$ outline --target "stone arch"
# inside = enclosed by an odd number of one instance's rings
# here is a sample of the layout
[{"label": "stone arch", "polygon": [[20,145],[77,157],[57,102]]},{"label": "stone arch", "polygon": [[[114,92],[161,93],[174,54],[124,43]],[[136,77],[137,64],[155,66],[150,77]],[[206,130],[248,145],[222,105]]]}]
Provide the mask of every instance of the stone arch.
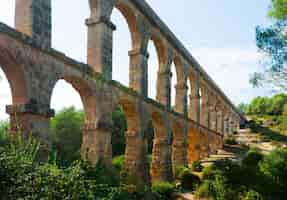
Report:
[{"label": "stone arch", "polygon": [[187,99],[187,87],[186,83],[187,81],[187,77],[184,72],[184,62],[182,58],[180,56],[176,55],[175,55],[174,59],[174,63],[176,72],[176,77],[177,77],[175,85],[175,105],[174,109],[175,111],[183,114],[188,114],[186,113],[187,105],[186,107]]},{"label": "stone arch", "polygon": [[[92,165],[96,165],[99,160],[101,155],[98,152],[99,147],[97,131],[96,101],[95,92],[90,86],[88,81],[76,76],[72,75],[60,75],[51,85],[49,99],[49,107],[51,104],[52,96],[56,86],[59,81],[63,80],[69,84],[75,91],[79,96],[81,100],[83,107],[84,115],[84,119],[83,124],[80,124],[82,129],[81,130],[81,134],[77,136],[80,141],[77,144],[77,146],[73,146],[73,150],[80,150],[82,159],[88,160]],[[64,142],[63,151],[65,148],[65,144]]]},{"label": "stone arch", "polygon": [[76,90],[80,96],[83,106],[85,114],[85,123],[95,123],[96,117],[96,102],[95,93],[94,91],[86,81],[78,77],[74,76],[70,76],[66,75],[68,76],[63,76],[56,80],[53,85],[52,90],[49,96],[50,97],[49,101],[49,105],[51,103],[51,99],[53,90],[59,80],[64,80],[70,84]]},{"label": "stone arch", "polygon": [[9,53],[9,52],[4,49],[0,48],[1,49],[0,54],[0,66],[6,76],[10,86],[12,98],[12,101],[13,105],[25,104],[29,102],[30,101],[29,96],[28,84],[26,80],[25,71],[23,64],[20,64],[16,62],[16,58]]},{"label": "stone arch", "polygon": [[120,97],[118,103],[122,108],[126,117],[127,126],[125,155],[124,168],[125,172],[127,172],[127,182],[134,183],[149,183],[148,163],[147,156],[147,146],[146,129],[148,121],[144,111],[145,109],[143,104],[140,104],[134,100],[127,97]]},{"label": "stone arch", "polygon": [[114,7],[119,10],[124,17],[126,21],[129,28],[130,33],[131,37],[132,45],[132,49],[139,49],[141,48],[140,43],[141,39],[141,35],[139,31],[137,19],[137,16],[133,9],[131,7],[126,0],[117,0]]},{"label": "stone arch", "polygon": [[[160,36],[160,33],[156,32],[157,31],[152,31],[151,36],[148,43],[148,47],[149,61],[152,58],[156,59],[156,63],[151,63],[157,65],[152,67],[150,61],[148,64],[148,88],[154,90],[154,94],[150,92],[149,93],[149,97],[151,97],[151,95],[155,95],[156,100],[166,105],[167,103],[166,97],[167,95],[165,94],[169,93],[167,85],[170,78],[170,72],[168,68],[168,62],[167,49],[164,44],[164,42]],[[154,52],[150,52],[150,50],[154,50]],[[155,58],[154,56],[155,53]]]}]

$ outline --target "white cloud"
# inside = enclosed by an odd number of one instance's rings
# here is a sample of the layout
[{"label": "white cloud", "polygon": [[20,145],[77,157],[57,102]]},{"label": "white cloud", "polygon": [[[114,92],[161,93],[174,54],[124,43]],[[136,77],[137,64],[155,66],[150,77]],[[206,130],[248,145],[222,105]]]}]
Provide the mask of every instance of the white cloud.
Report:
[{"label": "white cloud", "polygon": [[259,63],[261,56],[255,48],[197,48],[192,51],[193,55],[199,62],[211,77],[218,85],[229,98],[236,104],[242,102],[246,102],[255,96],[262,95],[269,95],[269,90],[259,89],[255,89],[250,85],[249,80],[250,74],[261,69]]}]

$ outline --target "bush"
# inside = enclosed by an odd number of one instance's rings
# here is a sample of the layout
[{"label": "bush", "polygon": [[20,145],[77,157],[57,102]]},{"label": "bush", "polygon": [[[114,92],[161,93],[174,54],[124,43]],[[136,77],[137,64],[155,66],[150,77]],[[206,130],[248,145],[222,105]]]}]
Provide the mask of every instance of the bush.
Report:
[{"label": "bush", "polygon": [[201,172],[203,168],[202,164],[201,166],[201,161],[194,161],[192,164],[191,169],[196,172]]},{"label": "bush", "polygon": [[257,167],[258,163],[263,159],[263,155],[257,150],[249,150],[244,158],[243,157],[242,163],[243,165],[247,166],[251,167],[249,166]]},{"label": "bush", "polygon": [[202,171],[202,180],[210,180],[214,179],[217,174],[219,174],[219,171],[215,169],[216,168],[212,165],[206,167],[204,167]]},{"label": "bush", "polygon": [[259,192],[252,190],[250,190],[244,194],[242,198],[241,196],[241,200],[263,200],[263,199],[262,195],[258,193]]},{"label": "bush", "polygon": [[224,140],[224,143],[228,145],[234,145],[238,144],[234,136],[232,135],[227,136]]},{"label": "bush", "polygon": [[123,169],[124,159],[125,159],[124,155],[120,155],[122,156],[117,156],[113,158],[112,163],[115,168],[120,171],[121,170]]},{"label": "bush", "polygon": [[168,200],[172,199],[172,197],[175,191],[175,186],[172,184],[168,182],[162,182],[158,183],[155,183],[152,187],[152,193],[155,195],[156,199],[161,200]]},{"label": "bush", "polygon": [[174,175],[176,179],[180,179],[180,177],[182,173],[184,170],[188,170],[189,169],[183,166],[176,166],[174,171]]},{"label": "bush", "polygon": [[186,169],[182,171],[179,176],[180,184],[182,189],[187,190],[194,190],[199,183],[200,185],[200,178],[196,175],[192,173],[189,169]]},{"label": "bush", "polygon": [[195,193],[195,196],[198,198],[208,198],[212,196],[211,192],[212,182],[211,180],[205,180],[197,189]]}]

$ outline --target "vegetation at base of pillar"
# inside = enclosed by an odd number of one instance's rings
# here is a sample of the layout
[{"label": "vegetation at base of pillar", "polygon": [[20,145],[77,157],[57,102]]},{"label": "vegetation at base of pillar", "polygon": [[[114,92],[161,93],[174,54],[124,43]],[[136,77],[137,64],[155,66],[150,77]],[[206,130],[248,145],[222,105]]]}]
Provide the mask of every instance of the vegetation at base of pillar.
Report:
[{"label": "vegetation at base of pillar", "polygon": [[261,72],[257,72],[253,74],[250,80],[250,83],[255,86],[262,86],[267,84],[276,90],[287,91],[287,28],[287,0],[273,0],[269,12],[269,16],[276,20],[276,23],[266,28],[258,27],[256,29],[256,43],[259,49],[264,55],[264,59],[262,60],[263,68]]},{"label": "vegetation at base of pillar", "polygon": [[175,192],[175,185],[168,183],[164,183],[158,184],[152,187],[146,186],[139,187],[120,182],[118,174],[111,168],[107,168],[100,164],[96,167],[92,167],[86,162],[79,160],[74,161],[72,164],[65,167],[58,165],[54,157],[50,157],[49,161],[45,162],[39,162],[36,160],[39,147],[39,143],[34,138],[23,139],[19,133],[17,140],[8,138],[6,144],[0,145],[0,199],[25,199],[29,200],[38,199],[82,199],[93,200],[97,199],[108,200],[136,200],[140,199],[159,200],[170,199],[171,195]]}]

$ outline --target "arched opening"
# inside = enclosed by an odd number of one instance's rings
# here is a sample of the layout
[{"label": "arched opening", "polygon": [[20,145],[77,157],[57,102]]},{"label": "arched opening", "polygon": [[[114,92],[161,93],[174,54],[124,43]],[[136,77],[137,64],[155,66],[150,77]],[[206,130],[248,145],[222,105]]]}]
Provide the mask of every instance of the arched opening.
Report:
[{"label": "arched opening", "polygon": [[157,82],[159,67],[159,61],[157,52],[155,44],[153,40],[150,40],[148,46],[149,59],[148,62],[148,97],[154,99],[154,100],[156,99],[157,89]]},{"label": "arched opening", "polygon": [[191,81],[187,80],[187,89],[188,87],[187,94],[187,110],[189,118],[193,117],[192,116],[192,109],[193,109],[191,105],[192,102],[191,101],[192,95],[191,97],[192,93],[192,88],[190,87],[192,87],[190,82]]},{"label": "arched opening", "polygon": [[9,115],[7,114],[5,109],[6,105],[12,105],[12,99],[10,86],[6,76],[0,67],[0,108],[0,144],[6,140],[8,135],[8,131],[10,126],[9,123]]},{"label": "arched opening", "polygon": [[177,77],[176,67],[174,63],[175,62],[172,62],[171,69],[171,76],[172,74],[171,79],[171,108],[174,109],[176,102],[176,93]]},{"label": "arched opening", "polygon": [[52,47],[63,52],[70,57],[82,62],[86,62],[87,42],[87,28],[85,24],[85,19],[89,16],[90,10],[89,5],[87,0],[81,1],[74,1],[72,2],[68,0],[64,0],[60,1],[56,0],[52,0]]},{"label": "arched opening", "polygon": [[[127,124],[126,115],[121,105],[117,105],[114,110],[112,114],[113,127],[112,130],[112,155],[115,158],[113,159],[116,165],[121,164],[123,163],[126,145],[126,140],[125,136],[127,129]],[[121,166],[115,166],[118,167],[123,167]],[[122,161],[117,161],[120,159]],[[121,157],[122,158],[117,158],[117,157]],[[122,162],[120,163],[117,162]]]},{"label": "arched opening", "polygon": [[56,110],[55,118],[54,116],[51,120],[51,130],[53,146],[53,150],[57,152],[57,156],[59,164],[65,166],[70,165],[73,161],[81,158],[81,148],[85,135],[83,128],[85,124],[91,123],[95,121],[95,104],[94,97],[90,88],[85,83],[80,80],[76,78],[70,77],[66,77],[57,82],[53,90],[51,100],[51,107]]},{"label": "arched opening", "polygon": [[117,29],[114,33],[113,38],[113,66],[112,79],[115,80],[128,87],[129,85],[129,71],[130,65],[129,52],[132,48],[132,44],[130,28],[129,28],[126,17],[125,17],[119,9],[115,8],[112,13],[111,17],[111,21],[116,25]]},{"label": "arched opening", "polygon": [[0,11],[1,15],[0,16],[0,22],[3,23],[4,23],[12,27],[14,27],[15,10],[15,0],[2,0],[1,2]]}]

